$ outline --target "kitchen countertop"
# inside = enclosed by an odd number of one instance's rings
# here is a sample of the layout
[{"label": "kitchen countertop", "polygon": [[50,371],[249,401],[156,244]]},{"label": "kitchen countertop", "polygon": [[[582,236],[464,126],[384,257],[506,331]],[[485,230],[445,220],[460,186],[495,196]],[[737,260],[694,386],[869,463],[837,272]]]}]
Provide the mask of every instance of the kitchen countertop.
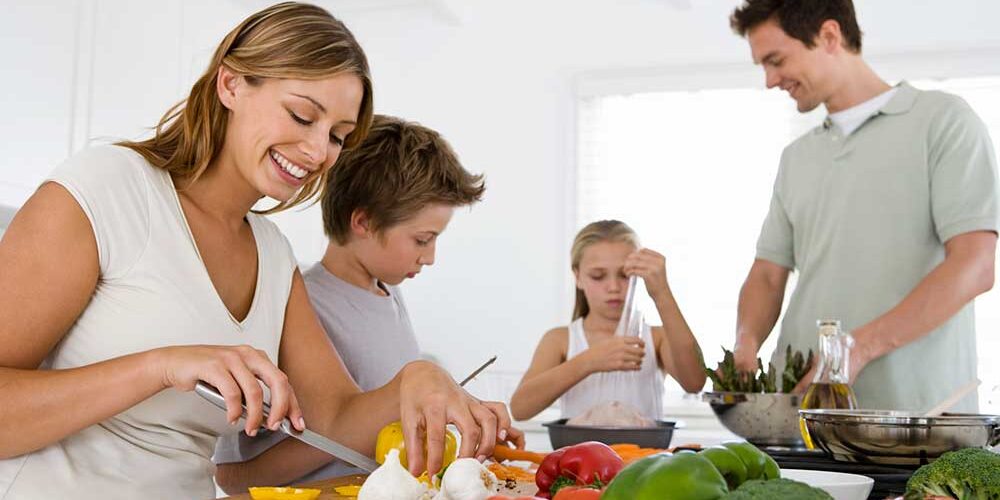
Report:
[{"label": "kitchen countertop", "polygon": [[[333,491],[333,488],[340,486],[355,485],[359,485],[363,483],[365,475],[351,475],[319,481],[296,486],[303,488],[320,488],[323,492],[319,495],[318,500],[353,499],[357,497],[339,495]],[[224,498],[234,500],[250,500],[249,492],[242,494]]]},{"label": "kitchen countertop", "polygon": [[[722,427],[708,405],[693,397],[686,397],[672,402],[665,410],[664,420],[679,422],[679,426],[674,433],[671,445],[695,444],[709,446],[730,440],[741,439]],[[526,449],[533,451],[547,452],[552,450],[547,429],[541,424],[560,419],[560,411],[556,408],[548,408],[532,419],[521,421],[516,421],[514,425],[525,432],[526,442]],[[347,498],[331,492],[333,487],[361,483],[363,476],[349,476],[342,478],[330,479],[311,484],[321,487],[325,492],[318,498],[321,500]],[[245,500],[250,499],[249,493],[226,498]]]}]

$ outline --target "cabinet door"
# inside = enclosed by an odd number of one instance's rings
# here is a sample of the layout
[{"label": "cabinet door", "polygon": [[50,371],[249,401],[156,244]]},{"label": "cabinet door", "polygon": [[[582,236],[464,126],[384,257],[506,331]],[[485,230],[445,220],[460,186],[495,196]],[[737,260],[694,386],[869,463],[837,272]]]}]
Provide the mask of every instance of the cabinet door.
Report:
[{"label": "cabinet door", "polygon": [[182,80],[180,70],[182,25],[181,21],[182,3],[173,1],[164,2],[121,0],[99,0],[94,18],[94,27],[91,96],[88,121],[84,133],[87,142],[105,143],[123,139],[139,139],[147,137],[168,108],[185,96],[191,83]]},{"label": "cabinet door", "polygon": [[0,101],[3,118],[0,122],[0,142],[2,149],[0,156],[0,205],[20,205],[48,173],[69,154],[71,146],[78,24],[84,4],[80,1],[58,0],[30,1],[5,2],[0,20]]}]

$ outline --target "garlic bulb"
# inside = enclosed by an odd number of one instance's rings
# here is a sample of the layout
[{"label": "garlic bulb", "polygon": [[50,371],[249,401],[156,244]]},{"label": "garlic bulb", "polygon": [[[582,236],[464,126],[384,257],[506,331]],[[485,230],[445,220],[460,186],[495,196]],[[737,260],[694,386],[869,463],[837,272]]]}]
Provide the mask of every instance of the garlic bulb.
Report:
[{"label": "garlic bulb", "polygon": [[433,500],[483,500],[495,493],[498,483],[496,476],[477,460],[472,458],[463,458],[455,461],[447,468],[441,482],[439,494]]},{"label": "garlic bulb", "polygon": [[384,462],[379,468],[372,472],[363,484],[358,494],[358,500],[418,500],[426,497],[428,488],[404,468],[400,462],[398,449],[392,449],[387,454]]}]

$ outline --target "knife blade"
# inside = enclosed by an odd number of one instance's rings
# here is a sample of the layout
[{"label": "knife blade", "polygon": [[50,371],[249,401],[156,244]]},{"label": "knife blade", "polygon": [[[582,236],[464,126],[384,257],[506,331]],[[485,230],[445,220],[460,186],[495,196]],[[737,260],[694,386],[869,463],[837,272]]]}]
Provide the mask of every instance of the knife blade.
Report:
[{"label": "knife blade", "polygon": [[[289,420],[285,417],[280,424],[280,430],[289,436],[299,440],[336,458],[369,472],[372,472],[380,466],[372,459],[350,448],[308,429],[299,431],[292,426]],[[225,411],[226,407],[225,400],[215,387],[200,380],[196,385],[195,392],[215,406]],[[270,410],[269,404],[265,402],[263,406],[263,413],[266,420]],[[247,414],[245,403],[240,418],[246,418]]]}]

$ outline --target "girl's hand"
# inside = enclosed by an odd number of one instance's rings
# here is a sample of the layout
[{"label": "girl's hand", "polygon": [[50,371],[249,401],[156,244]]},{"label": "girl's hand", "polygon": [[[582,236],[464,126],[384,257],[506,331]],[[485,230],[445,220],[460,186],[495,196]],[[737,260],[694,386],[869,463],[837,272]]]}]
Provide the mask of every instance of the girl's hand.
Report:
[{"label": "girl's hand", "polygon": [[[244,429],[248,435],[254,436],[262,425],[275,431],[284,418],[288,418],[296,429],[303,430],[305,426],[302,412],[293,390],[285,374],[272,363],[265,352],[246,345],[234,346],[180,346],[161,348],[157,368],[162,374],[164,387],[171,387],[184,391],[193,391],[199,379],[215,386],[226,401],[227,421],[234,425],[242,415],[244,401],[247,408],[247,416]],[[261,381],[269,388],[271,396],[269,418],[263,423],[263,391]]]},{"label": "girl's hand", "polygon": [[645,248],[635,251],[627,257],[625,262],[624,269],[625,274],[629,276],[633,275],[641,277],[644,282],[648,293],[654,300],[669,292],[665,268],[665,260],[664,256],[650,249]]},{"label": "girl's hand", "polygon": [[590,373],[617,371],[639,371],[645,353],[644,342],[641,338],[633,336],[613,336],[596,343],[581,354],[587,360]]},{"label": "girl's hand", "polygon": [[[511,420],[506,406],[501,403],[479,401],[458,386],[448,373],[432,363],[418,361],[406,365],[401,372],[400,395],[400,411],[409,468],[410,472],[418,475],[426,469],[430,475],[437,473],[442,463],[446,425],[453,424],[458,428],[462,437],[459,457],[475,457],[481,461],[492,455],[495,442],[513,438],[515,442],[523,442],[523,434],[511,427]],[[426,440],[426,465],[423,457]]]}]

